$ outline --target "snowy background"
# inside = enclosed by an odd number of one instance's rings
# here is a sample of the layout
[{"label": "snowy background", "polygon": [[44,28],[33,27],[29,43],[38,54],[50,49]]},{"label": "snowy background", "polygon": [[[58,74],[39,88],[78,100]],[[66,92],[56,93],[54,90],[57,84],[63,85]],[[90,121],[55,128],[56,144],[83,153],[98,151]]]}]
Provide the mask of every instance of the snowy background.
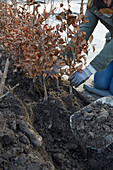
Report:
[{"label": "snowy background", "polygon": [[[86,56],[87,58],[87,66],[91,60],[100,52],[104,45],[105,41],[105,36],[108,31],[105,27],[106,26],[102,25],[99,21],[98,24],[93,33],[94,38],[92,44],[95,44],[95,49],[96,49],[94,53],[93,50],[91,46],[89,47],[90,51],[88,56]],[[70,4],[71,8],[70,8],[74,14],[79,13],[80,11],[80,6],[81,0],[70,0]],[[54,0],[54,1],[53,7],[55,7],[59,10],[56,10],[56,13],[59,13],[60,11],[59,9],[60,3],[63,3],[65,8],[68,7],[67,0]],[[44,0],[36,0],[34,1],[40,2],[41,6],[39,8],[40,13],[42,13],[43,9],[44,9]],[[59,22],[54,18],[50,18],[48,22],[50,24],[54,26]],[[51,3],[53,0],[45,0],[46,3],[47,1],[46,10],[50,11]],[[88,0],[84,0],[84,14],[86,10],[86,5]],[[27,0],[18,0],[16,1],[20,3],[19,4],[24,1],[24,2]],[[10,0],[7,1],[10,2]],[[65,35],[66,34],[62,35],[65,36]]]},{"label": "snowy background", "polygon": [[[105,41],[105,36],[108,31],[105,27],[106,26],[102,25],[99,21],[97,25],[97,26],[94,31],[93,34],[94,39],[93,40],[92,45],[95,44],[95,49],[96,49],[94,53],[92,47],[93,46],[89,46],[90,51],[89,52],[88,56],[86,56],[87,60],[87,66],[91,60],[101,51],[104,45]],[[70,0],[70,4],[71,8],[70,8],[74,14],[79,13],[80,11],[80,6],[81,0]],[[53,8],[54,7],[56,7],[57,8],[56,13],[59,13],[60,11],[59,9],[60,3],[63,3],[65,8],[68,7],[67,0],[54,0]],[[49,23],[51,25],[55,26],[58,22],[55,18],[49,18],[48,24]],[[46,0],[47,4],[45,9],[49,11],[51,6],[51,1],[53,0]],[[44,3],[43,5],[44,0],[40,0],[36,2],[42,2],[40,8],[39,6],[39,11],[42,12],[44,8]],[[86,8],[87,0],[84,0],[84,14],[86,10]],[[62,35],[65,36],[65,35],[66,34]],[[85,67],[84,65],[83,69]]]},{"label": "snowy background", "polygon": [[[96,49],[94,53],[91,46],[90,48],[90,51],[88,56],[87,57],[87,64],[100,52],[104,45],[105,41],[105,36],[108,31],[105,27],[104,25],[103,25],[99,22],[96,28],[93,33],[94,39],[92,43],[93,44],[95,44],[95,47]],[[80,11],[80,6],[81,0],[72,0],[70,1],[71,9],[73,12],[74,13],[79,13]],[[59,7],[60,2],[63,2],[65,5],[66,8],[67,4],[67,0],[57,0],[54,2],[54,6],[57,7]],[[86,9],[87,0],[84,0],[84,14]],[[50,23],[54,25],[58,22],[55,20],[51,20]],[[48,9],[49,9],[50,3],[48,3],[47,8]],[[42,5],[41,5],[42,7],[41,8],[44,6]]]}]

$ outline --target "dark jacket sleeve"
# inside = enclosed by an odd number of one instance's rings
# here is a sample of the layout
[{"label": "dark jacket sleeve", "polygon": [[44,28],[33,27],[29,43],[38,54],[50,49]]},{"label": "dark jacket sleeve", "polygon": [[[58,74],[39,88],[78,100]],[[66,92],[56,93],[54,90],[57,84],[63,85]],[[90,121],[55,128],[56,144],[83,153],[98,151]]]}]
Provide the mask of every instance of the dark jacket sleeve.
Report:
[{"label": "dark jacket sleeve", "polygon": [[[99,71],[107,66],[112,59],[113,61],[113,37],[110,42],[109,40],[108,44],[107,42],[105,45],[98,55],[89,63],[98,71]],[[97,7],[93,6],[87,11],[91,11],[88,13],[95,15],[94,19],[96,16],[104,26],[108,25],[107,29],[108,28],[112,28],[110,29],[113,30],[113,22],[112,17],[110,18],[106,17],[106,16],[101,14],[96,8]],[[89,15],[88,16],[90,19]],[[105,36],[104,34],[103,36]],[[89,34],[90,36],[90,33]]]},{"label": "dark jacket sleeve", "polygon": [[85,39],[88,40],[90,37],[96,26],[98,22],[98,17],[97,17],[90,9],[86,10],[86,15],[85,13],[86,19],[88,22],[89,23],[85,23],[80,26],[80,30],[83,32],[86,32],[86,36],[87,35]]},{"label": "dark jacket sleeve", "polygon": [[[106,18],[104,15],[100,14],[96,7],[94,6],[92,6],[92,7],[86,10],[86,20],[88,20],[88,23],[85,23],[80,26],[80,30],[87,33],[85,34],[87,35],[85,39],[88,40],[93,32],[99,20],[100,20],[100,22],[104,23],[104,22],[108,24],[113,28],[113,23],[111,19],[110,18]],[[106,67],[111,60],[113,60],[113,37],[110,42],[105,45],[101,51],[90,63],[95,70],[98,71]],[[67,55],[69,57],[73,57],[72,54],[71,50],[70,50]],[[105,36],[104,34],[103,36]],[[76,36],[75,37],[76,39]]]}]

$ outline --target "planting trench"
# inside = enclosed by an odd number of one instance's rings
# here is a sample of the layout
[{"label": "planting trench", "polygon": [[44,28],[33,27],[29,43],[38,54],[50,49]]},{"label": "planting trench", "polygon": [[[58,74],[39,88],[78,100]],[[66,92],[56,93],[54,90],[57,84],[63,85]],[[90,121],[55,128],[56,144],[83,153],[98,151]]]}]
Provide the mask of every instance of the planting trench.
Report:
[{"label": "planting trench", "polygon": [[[20,84],[15,90],[4,98],[2,100],[0,103],[0,170],[36,170],[97,170],[113,170],[113,147],[111,139],[112,139],[112,120],[113,108],[107,105],[103,105],[99,103],[92,106],[88,109],[83,111],[81,117],[77,117],[78,111],[88,104],[88,98],[86,98],[86,101],[82,100],[79,95],[75,92],[72,97],[72,102],[70,102],[69,87],[68,82],[64,81],[60,81],[60,85],[59,89],[57,89],[54,81],[48,80],[47,84],[48,90],[48,101],[43,102],[43,86],[37,83],[33,84],[31,79],[25,78],[22,74],[21,70],[13,74],[14,66],[10,57],[10,66],[6,83],[6,85],[10,85],[12,87],[18,83]],[[1,67],[2,71],[4,69],[5,61],[8,56],[4,53],[0,59]],[[75,127],[71,130],[70,123],[70,116],[74,114],[75,116],[74,122]],[[99,127],[101,130],[100,136],[103,136],[104,131],[108,138],[103,140],[94,134],[99,132]],[[110,144],[107,148],[103,143],[105,143],[104,140],[110,140]],[[103,113],[103,110],[105,114],[104,118],[97,118],[97,117]],[[77,135],[71,131],[76,131],[77,126]],[[90,121],[92,121],[94,125],[90,125]],[[84,128],[82,127],[84,122]],[[95,127],[95,122],[97,123]],[[98,119],[98,123],[96,120]]]}]

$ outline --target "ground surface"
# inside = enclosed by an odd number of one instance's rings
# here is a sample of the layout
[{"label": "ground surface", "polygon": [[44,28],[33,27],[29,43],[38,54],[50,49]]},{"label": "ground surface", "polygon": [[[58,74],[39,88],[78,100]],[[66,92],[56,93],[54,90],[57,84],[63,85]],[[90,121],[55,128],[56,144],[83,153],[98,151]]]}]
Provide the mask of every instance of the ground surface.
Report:
[{"label": "ground surface", "polygon": [[72,129],[77,137],[80,139],[81,139],[89,146],[93,148],[101,150],[102,149],[106,148],[106,146],[107,146],[113,142],[113,107],[107,104],[102,104],[100,101],[96,103],[93,103],[84,108],[80,111],[76,112],[72,117]]},{"label": "ground surface", "polygon": [[[112,144],[108,147],[102,150],[98,150],[86,147],[86,144],[82,138],[78,139],[76,135],[75,136],[70,127],[70,116],[78,111],[85,106],[89,104],[89,101],[91,101],[91,97],[89,98],[81,93],[74,91],[72,98],[70,98],[69,91],[69,86],[68,82],[60,81],[60,86],[58,90],[56,87],[55,82],[50,80],[47,82],[48,92],[48,101],[44,102],[43,99],[43,87],[38,83],[33,84],[31,79],[25,78],[20,70],[13,74],[14,68],[11,58],[2,51],[2,56],[0,60],[1,65],[0,68],[3,72],[6,59],[8,56],[10,59],[10,65],[6,83],[7,88],[9,84],[12,87],[19,83],[19,86],[11,93],[1,100],[0,105],[0,170],[66,170],[113,170],[113,151]],[[77,121],[82,122],[78,119]]]}]

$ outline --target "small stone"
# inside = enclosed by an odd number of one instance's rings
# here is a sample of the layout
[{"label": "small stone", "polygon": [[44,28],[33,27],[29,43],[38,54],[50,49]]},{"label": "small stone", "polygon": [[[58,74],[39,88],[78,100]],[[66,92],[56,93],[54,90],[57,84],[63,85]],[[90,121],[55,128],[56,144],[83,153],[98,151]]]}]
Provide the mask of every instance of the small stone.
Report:
[{"label": "small stone", "polygon": [[90,113],[93,111],[93,107],[89,106],[87,106],[86,109],[87,112]]},{"label": "small stone", "polygon": [[83,123],[80,125],[82,130],[86,129],[85,128],[84,124]]},{"label": "small stone", "polygon": [[98,123],[99,122],[103,122],[107,119],[109,115],[108,111],[106,111],[103,107],[100,112],[98,117],[97,118]]},{"label": "small stone", "polygon": [[89,133],[90,137],[93,138],[94,138],[94,133],[90,132]]},{"label": "small stone", "polygon": [[108,109],[109,108],[108,104],[104,104],[104,109]]},{"label": "small stone", "polygon": [[100,130],[101,128],[101,126],[97,126],[97,129]]},{"label": "small stone", "polygon": [[106,125],[103,125],[103,127],[107,133],[110,133],[111,131],[110,127]]},{"label": "small stone", "polygon": [[93,113],[89,113],[85,111],[84,114],[84,119],[88,121],[89,121],[93,118],[94,114]]},{"label": "small stone", "polygon": [[108,117],[109,115],[108,111],[106,111],[103,107],[100,112],[100,116],[101,115]]},{"label": "small stone", "polygon": [[81,129],[80,125],[77,125],[76,129],[79,131],[80,129],[81,131]]},{"label": "small stone", "polygon": [[113,142],[113,135],[111,134],[110,134],[106,136],[105,139],[107,144],[109,144]]}]

